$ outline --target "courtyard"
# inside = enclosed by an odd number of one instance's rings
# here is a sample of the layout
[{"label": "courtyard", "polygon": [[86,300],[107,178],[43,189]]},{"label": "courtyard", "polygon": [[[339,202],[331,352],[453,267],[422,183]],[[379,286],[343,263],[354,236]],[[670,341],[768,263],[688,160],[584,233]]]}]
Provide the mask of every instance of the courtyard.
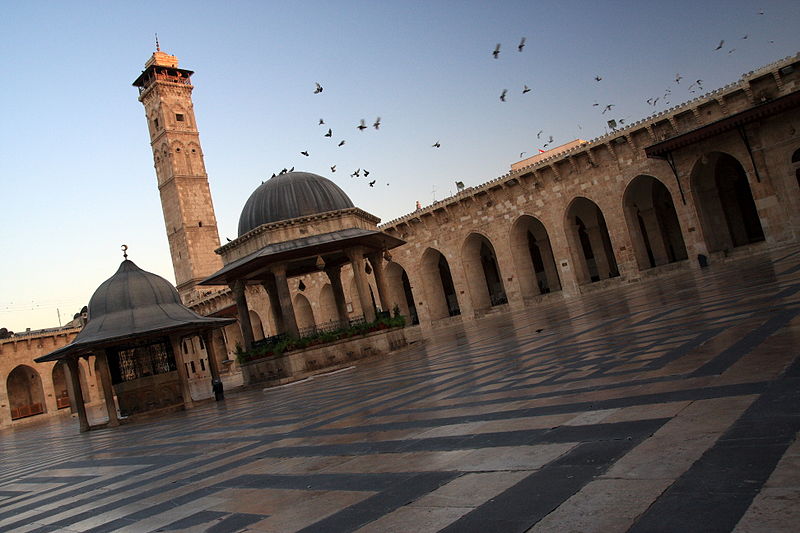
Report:
[{"label": "courtyard", "polygon": [[225,401],[200,403],[194,409],[112,429],[79,434],[76,421],[66,417],[0,431],[0,531],[244,531],[401,532],[454,531],[632,531],[798,531],[800,521],[800,377],[800,246],[754,255],[732,258],[700,270],[680,270],[638,283],[619,284],[572,299],[550,298],[521,312],[494,312],[483,318],[438,328],[423,341],[379,359],[359,360],[352,367],[277,388],[229,391]]}]

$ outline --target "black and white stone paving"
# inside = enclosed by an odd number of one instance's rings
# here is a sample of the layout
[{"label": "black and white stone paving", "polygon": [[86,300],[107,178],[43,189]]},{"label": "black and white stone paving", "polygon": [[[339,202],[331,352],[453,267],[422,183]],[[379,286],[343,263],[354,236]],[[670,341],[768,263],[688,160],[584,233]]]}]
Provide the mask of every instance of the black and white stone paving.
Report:
[{"label": "black and white stone paving", "polygon": [[177,531],[542,532],[546,531],[649,532],[800,532],[800,350],[800,246],[718,262],[703,270],[684,270],[563,300],[557,294],[524,311],[492,313],[480,320],[434,329],[428,340],[379,359],[358,361],[355,368],[284,387],[228,392],[226,402],[199,404],[195,409],[117,428],[79,434],[75,420],[65,419],[0,431],[0,531],[40,532]]}]

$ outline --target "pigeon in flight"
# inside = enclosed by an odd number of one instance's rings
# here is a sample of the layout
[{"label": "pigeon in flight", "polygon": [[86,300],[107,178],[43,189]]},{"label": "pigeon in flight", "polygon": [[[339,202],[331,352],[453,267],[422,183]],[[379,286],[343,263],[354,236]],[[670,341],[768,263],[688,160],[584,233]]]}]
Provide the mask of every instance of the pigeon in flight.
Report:
[{"label": "pigeon in flight", "polygon": [[365,178],[368,177],[370,172],[368,170],[364,169],[363,171],[363,175]]},{"label": "pigeon in flight", "polygon": [[548,144],[553,142],[554,138],[553,140],[553,136],[549,136],[548,140]]},{"label": "pigeon in flight", "polygon": [[327,132],[324,136],[327,137],[332,137],[332,129],[329,128]]},{"label": "pigeon in flight", "polygon": [[323,125],[325,124],[324,119],[320,118],[319,121],[319,125]]},{"label": "pigeon in flight", "polygon": [[349,176],[353,177],[360,177],[360,173],[361,169],[360,168],[358,169]]},{"label": "pigeon in flight", "polygon": [[228,242],[232,242],[232,240],[230,238],[226,237],[227,241]]},{"label": "pigeon in flight", "polygon": [[374,123],[373,122],[373,127],[377,130],[378,130],[381,124],[381,117],[377,117]]},{"label": "pigeon in flight", "polygon": [[323,91],[323,87],[317,82],[315,82],[316,86],[315,91],[314,89],[314,94],[318,94],[322,92]]},{"label": "pigeon in flight", "polygon": [[498,58],[500,51],[500,47],[501,47],[500,43],[498,43],[492,53],[494,59],[498,59]]},{"label": "pigeon in flight", "polygon": [[376,180],[372,180],[374,181],[369,182],[369,186],[371,187],[375,187],[374,186],[376,182]]},{"label": "pigeon in flight", "polygon": [[506,98],[507,90],[505,89],[502,90],[500,97],[501,102],[506,102]]},{"label": "pigeon in flight", "polygon": [[750,34],[746,34],[741,38],[744,40],[748,39],[749,35]]},{"label": "pigeon in flight", "polygon": [[675,81],[679,84],[681,79],[683,79],[683,77],[678,73],[676,73]]},{"label": "pigeon in flight", "polygon": [[345,144],[345,140],[343,140],[337,145],[340,147],[344,145]]},{"label": "pigeon in flight", "polygon": [[720,50],[723,46],[725,42],[724,40],[721,40],[717,47],[713,50]]},{"label": "pigeon in flight", "polygon": [[526,37],[522,37],[518,46],[518,48],[517,46],[519,52],[522,52],[526,42]]},{"label": "pigeon in flight", "polygon": [[526,85],[524,85],[524,89],[523,89],[522,93],[525,94],[531,91],[531,89]]},{"label": "pigeon in flight", "polygon": [[307,157],[309,156],[309,152],[307,151],[300,151],[301,155],[303,155]]},{"label": "pigeon in flight", "polygon": [[538,140],[543,132],[543,130],[539,130],[539,132],[537,134],[537,138]]},{"label": "pigeon in flight", "polygon": [[524,151],[519,154],[519,158],[522,159],[522,158],[527,152]]},{"label": "pigeon in flight", "polygon": [[360,131],[362,131],[367,128],[366,124],[364,119],[362,119],[361,118],[360,123],[357,127]]},{"label": "pigeon in flight", "polygon": [[736,51],[736,48],[732,48],[732,49],[728,51],[728,54],[731,54]]},{"label": "pigeon in flight", "polygon": [[594,79],[595,79],[595,81],[599,82],[604,78],[600,77],[602,76],[596,75]]},{"label": "pigeon in flight", "polygon": [[432,147],[436,148],[440,148],[441,146],[440,142],[439,141],[435,141],[437,142],[433,144]]},{"label": "pigeon in flight", "polygon": [[330,167],[331,173],[336,172],[336,165],[334,165]]},{"label": "pigeon in flight", "polygon": [[611,110],[615,105],[613,104],[609,104],[607,105],[606,105],[602,113],[600,114],[605,114],[606,112]]}]

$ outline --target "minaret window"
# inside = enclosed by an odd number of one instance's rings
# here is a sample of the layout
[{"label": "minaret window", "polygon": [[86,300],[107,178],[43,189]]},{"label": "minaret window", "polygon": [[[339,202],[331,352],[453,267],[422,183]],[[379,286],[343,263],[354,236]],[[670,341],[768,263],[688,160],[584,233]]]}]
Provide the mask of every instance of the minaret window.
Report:
[{"label": "minaret window", "polygon": [[154,124],[154,129],[157,130],[159,129],[159,122],[158,118],[155,118],[153,122]]},{"label": "minaret window", "polygon": [[176,121],[181,122],[185,121],[184,120],[184,114],[178,113],[176,113]]}]

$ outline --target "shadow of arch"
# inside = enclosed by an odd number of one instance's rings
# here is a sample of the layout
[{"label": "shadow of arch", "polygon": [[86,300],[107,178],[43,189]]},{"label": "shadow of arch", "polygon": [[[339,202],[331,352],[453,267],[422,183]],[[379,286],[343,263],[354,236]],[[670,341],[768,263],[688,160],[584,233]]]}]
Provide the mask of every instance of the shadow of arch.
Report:
[{"label": "shadow of arch", "polygon": [[639,269],[642,270],[687,259],[688,256],[678,218],[671,195],[667,187],[657,178],[647,175],[639,175],[630,182],[623,195],[623,209],[628,230]]},{"label": "shadow of arch", "polygon": [[709,252],[722,251],[766,240],[747,176],[740,162],[731,155],[720,152],[711,152],[702,156],[694,165],[691,175],[691,187],[695,200],[695,206],[703,231],[705,241]]},{"label": "shadow of arch", "polygon": [[576,278],[579,284],[587,284],[619,275],[617,263],[613,251],[606,223],[602,212],[597,204],[585,197],[576,197],[570,203],[565,214],[565,229],[575,269]]},{"label": "shadow of arch", "polygon": [[536,295],[561,290],[561,284],[548,233],[542,222],[533,216],[527,215],[521,215],[513,224],[509,235],[512,253],[523,298],[529,298]]}]

